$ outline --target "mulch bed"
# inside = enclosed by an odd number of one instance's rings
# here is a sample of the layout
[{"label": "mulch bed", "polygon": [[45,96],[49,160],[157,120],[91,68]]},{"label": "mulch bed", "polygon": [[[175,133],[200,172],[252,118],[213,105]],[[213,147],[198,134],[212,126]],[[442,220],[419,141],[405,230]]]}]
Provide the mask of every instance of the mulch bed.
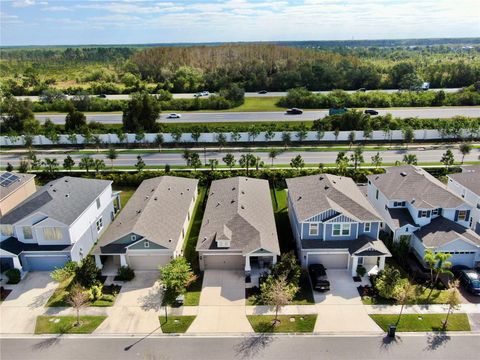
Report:
[{"label": "mulch bed", "polygon": [[104,286],[102,291],[104,295],[105,294],[110,295],[117,294],[120,292],[121,288],[121,286],[113,284],[112,285]]},{"label": "mulch bed", "polygon": [[2,287],[0,289],[0,301],[4,301],[7,297],[12,291],[11,289],[6,289]]},{"label": "mulch bed", "polygon": [[356,282],[361,282],[362,281],[360,277],[359,276],[355,276],[354,278],[353,276],[353,281]]}]

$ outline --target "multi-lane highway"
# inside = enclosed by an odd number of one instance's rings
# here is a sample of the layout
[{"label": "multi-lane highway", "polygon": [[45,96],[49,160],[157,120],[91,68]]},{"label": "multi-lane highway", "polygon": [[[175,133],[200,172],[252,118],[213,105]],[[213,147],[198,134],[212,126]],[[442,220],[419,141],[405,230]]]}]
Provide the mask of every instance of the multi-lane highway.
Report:
[{"label": "multi-lane highway", "polygon": [[[288,115],[281,111],[255,112],[195,112],[181,113],[181,119],[167,119],[168,113],[162,113],[158,121],[166,123],[198,123],[229,122],[288,121],[304,121],[313,120],[325,117],[328,113],[328,110],[314,110],[310,111],[305,111],[300,115]],[[377,109],[380,115],[391,114],[395,117],[404,118],[412,117],[427,118],[451,118],[458,115],[470,117],[480,117],[480,107],[439,107],[423,108],[405,108]],[[94,114],[86,114],[88,121],[95,121],[107,124],[122,123],[122,113],[96,113]],[[36,118],[43,122],[48,118],[59,125],[65,123],[65,114],[35,114]]]}]

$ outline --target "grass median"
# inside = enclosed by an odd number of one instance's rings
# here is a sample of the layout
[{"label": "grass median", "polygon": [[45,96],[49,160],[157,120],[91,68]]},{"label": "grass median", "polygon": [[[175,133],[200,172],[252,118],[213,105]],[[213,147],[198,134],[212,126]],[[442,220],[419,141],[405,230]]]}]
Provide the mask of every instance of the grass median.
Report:
[{"label": "grass median", "polygon": [[164,316],[160,316],[159,319],[161,327],[163,333],[185,333],[188,329],[196,317],[197,316],[168,316],[168,319]]},{"label": "grass median", "polygon": [[106,318],[106,316],[80,316],[80,324],[76,326],[76,316],[38,316],[36,321],[35,334],[91,334]]},{"label": "grass median", "polygon": [[[436,331],[443,331],[442,326],[447,314],[403,314],[397,326],[397,332],[413,332]],[[462,313],[458,314],[450,314],[446,331],[469,331],[471,330],[467,314]],[[371,314],[370,317],[385,331],[387,331],[389,325],[396,324],[399,315],[393,314],[386,315],[380,314]]]},{"label": "grass median", "polygon": [[271,315],[249,315],[247,317],[255,332],[260,333],[306,333],[313,332],[315,325],[317,315],[282,315],[278,316],[279,323],[274,326],[273,323],[275,316]]}]

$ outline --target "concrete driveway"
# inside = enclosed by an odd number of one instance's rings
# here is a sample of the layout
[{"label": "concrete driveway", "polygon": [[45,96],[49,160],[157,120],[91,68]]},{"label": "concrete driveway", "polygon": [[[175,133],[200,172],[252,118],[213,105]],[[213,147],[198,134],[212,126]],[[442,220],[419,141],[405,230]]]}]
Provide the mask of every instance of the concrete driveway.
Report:
[{"label": "concrete driveway", "polygon": [[115,303],[113,307],[109,309],[109,317],[96,329],[95,333],[102,334],[136,334],[161,333],[160,324],[158,318],[159,313],[161,309],[162,294],[159,280],[159,275],[158,271],[137,271],[135,277],[132,281],[124,283]]},{"label": "concrete driveway", "polygon": [[317,320],[315,326],[315,332],[338,332],[353,333],[364,332],[368,333],[375,332],[381,332],[381,330],[372,319],[368,316],[367,312],[362,303],[361,298],[357,290],[358,283],[354,282],[349,271],[345,270],[327,270],[327,275],[331,285],[331,291],[324,293],[314,292],[314,296],[318,313]]},{"label": "concrete driveway", "polygon": [[238,333],[253,332],[252,328],[246,317],[245,294],[245,277],[243,271],[225,270],[206,270],[204,274],[202,289],[198,311],[198,315],[188,330],[188,333]]},{"label": "concrete driveway", "polygon": [[45,311],[44,307],[50,297],[53,293],[57,285],[51,278],[49,272],[33,272],[27,274],[23,280],[17,285],[7,285],[6,288],[11,288],[12,291],[4,302],[0,306],[0,333],[17,334],[30,334],[34,333],[36,317]]}]

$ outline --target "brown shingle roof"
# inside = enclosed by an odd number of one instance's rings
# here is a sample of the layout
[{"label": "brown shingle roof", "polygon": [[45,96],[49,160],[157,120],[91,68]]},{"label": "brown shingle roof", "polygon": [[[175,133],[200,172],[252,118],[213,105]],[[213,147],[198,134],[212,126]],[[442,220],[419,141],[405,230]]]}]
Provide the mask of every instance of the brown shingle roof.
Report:
[{"label": "brown shingle roof", "polygon": [[458,173],[449,175],[447,176],[449,177],[457,182],[477,195],[480,196],[480,166],[466,166],[462,168],[462,173]]},{"label": "brown shingle roof", "polygon": [[415,236],[421,240],[426,247],[438,247],[460,238],[465,239],[479,246],[480,246],[480,235],[477,234],[470,229],[464,227],[455,222],[443,217],[437,217],[430,222],[430,224],[424,226],[420,229],[414,232]]}]

